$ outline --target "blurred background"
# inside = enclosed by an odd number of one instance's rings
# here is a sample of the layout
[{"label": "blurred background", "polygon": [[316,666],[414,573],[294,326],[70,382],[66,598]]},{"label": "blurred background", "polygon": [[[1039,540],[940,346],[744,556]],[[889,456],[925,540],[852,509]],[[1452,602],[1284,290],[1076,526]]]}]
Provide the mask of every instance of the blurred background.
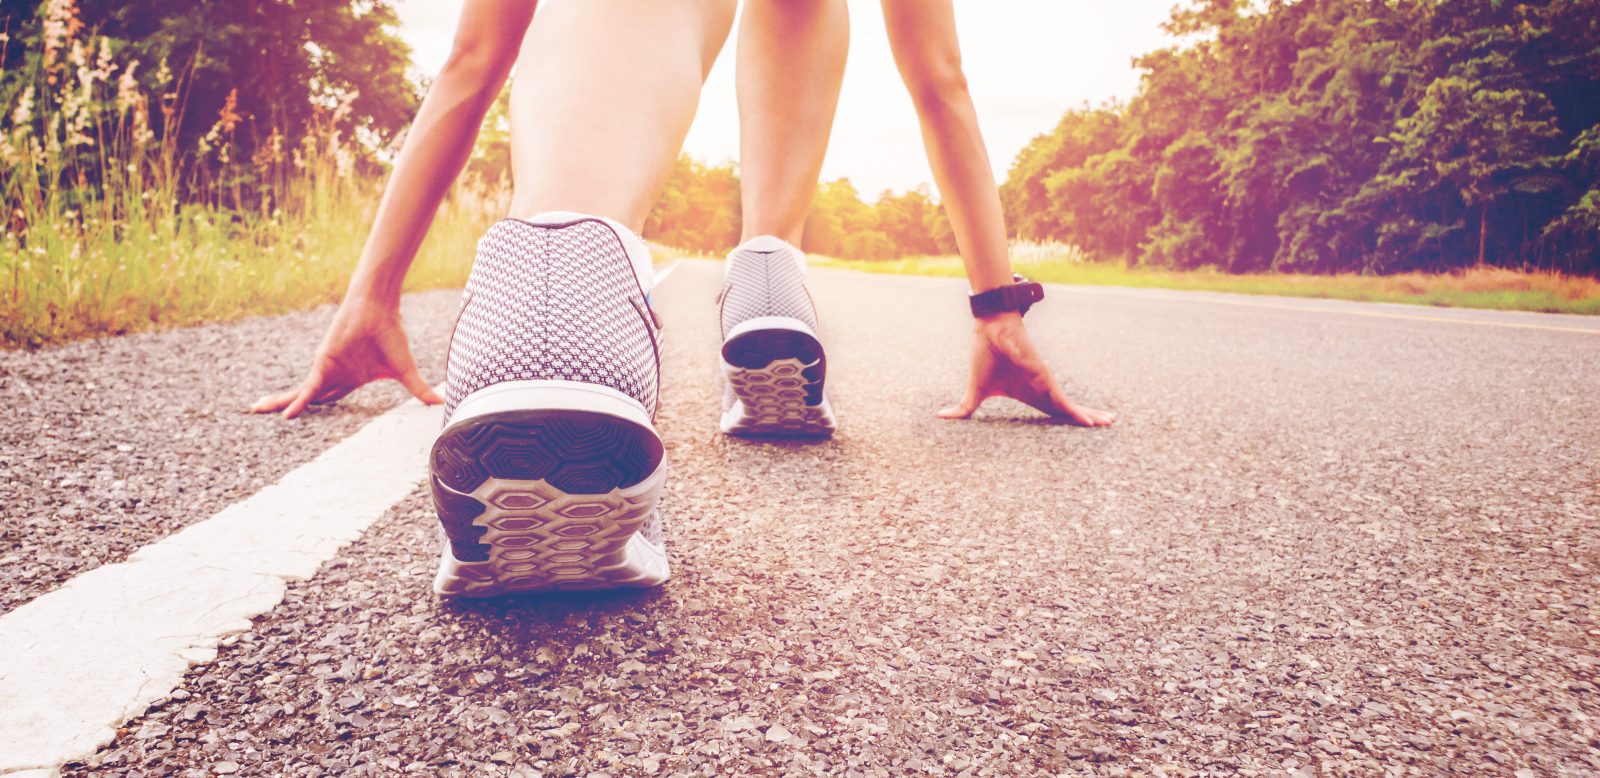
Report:
[{"label": "blurred background", "polygon": [[[958,3],[966,64],[1023,271],[1046,280],[1232,290],[1600,314],[1600,15],[1600,0],[1511,3],[1452,0],[1126,3],[967,0]],[[459,3],[306,0],[164,3],[147,0],[0,0],[0,194],[4,200],[0,293],[5,345],[29,347],[76,337],[266,313],[337,301],[360,249],[389,163],[426,86],[447,54]],[[914,115],[892,65],[876,3],[852,4],[852,51],[838,122],[804,244],[822,263],[889,272],[960,274],[954,243],[932,187]],[[684,152],[645,229],[662,259],[726,251],[740,235],[732,39],[712,74]],[[461,285],[477,235],[506,205],[510,121],[503,101],[490,115],[467,174],[454,190],[409,281],[412,289]]]}]

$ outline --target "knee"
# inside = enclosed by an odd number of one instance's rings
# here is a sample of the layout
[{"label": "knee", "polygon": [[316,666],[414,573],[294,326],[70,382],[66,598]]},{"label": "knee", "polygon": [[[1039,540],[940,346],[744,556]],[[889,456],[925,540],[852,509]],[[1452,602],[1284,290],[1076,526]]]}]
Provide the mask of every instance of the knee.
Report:
[{"label": "knee", "polygon": [[951,55],[930,59],[919,63],[906,74],[906,84],[913,102],[920,112],[942,112],[970,101],[970,94],[966,77],[962,68],[959,56]]}]

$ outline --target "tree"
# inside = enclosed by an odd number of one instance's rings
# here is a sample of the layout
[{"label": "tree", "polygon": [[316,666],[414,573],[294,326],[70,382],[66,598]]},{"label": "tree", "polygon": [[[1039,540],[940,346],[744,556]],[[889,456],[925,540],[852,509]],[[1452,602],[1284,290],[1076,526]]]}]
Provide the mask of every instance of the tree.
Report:
[{"label": "tree", "polygon": [[[138,60],[137,75],[147,91],[156,91],[162,63],[178,75],[179,88],[171,93],[179,148],[192,149],[211,130],[229,99],[239,120],[233,132],[233,159],[248,159],[258,144],[277,134],[295,142],[309,132],[334,130],[373,149],[389,141],[411,120],[419,100],[418,86],[407,76],[410,50],[395,34],[396,17],[390,4],[381,0],[205,0],[183,3],[139,0],[0,0],[0,24],[12,37],[0,97],[16,93],[22,82],[37,78],[43,51],[44,18],[51,12],[65,14],[90,33],[107,37],[117,58],[125,64]],[[165,133],[160,112],[152,112],[157,131]]]},{"label": "tree", "polygon": [[741,227],[739,179],[732,163],[708,167],[684,155],[680,155],[660,197],[647,218],[644,233],[646,237],[671,246],[690,250],[716,252],[727,250],[738,242]]},{"label": "tree", "polygon": [[[869,258],[856,253],[862,250],[881,251],[888,238],[879,231],[873,210],[862,201],[855,187],[845,177],[819,185],[806,222],[802,239],[802,250],[827,256]],[[877,231],[882,238],[866,235]]]},{"label": "tree", "polygon": [[[1523,89],[1488,90],[1481,82],[1459,77],[1444,77],[1429,84],[1415,113],[1398,121],[1395,133],[1388,138],[1392,151],[1376,181],[1380,186],[1395,181],[1395,189],[1419,202],[1433,201],[1439,213],[1448,214],[1453,228],[1466,211],[1475,211],[1477,224],[1475,257],[1478,264],[1486,263],[1491,219],[1496,209],[1517,196],[1542,194],[1560,186],[1552,155],[1559,140],[1549,101],[1542,94]],[[1402,244],[1403,248],[1416,252],[1421,247]]]},{"label": "tree", "polygon": [[1183,268],[1209,266],[1232,270],[1363,271],[1440,270],[1481,262],[1600,273],[1595,233],[1600,169],[1593,130],[1600,120],[1600,0],[1542,0],[1514,4],[1471,0],[1196,0],[1176,9],[1165,29],[1181,41],[1135,60],[1144,71],[1139,91],[1126,105],[1070,110],[1053,131],[1037,138],[1017,157],[1002,191],[1009,221],[1020,237],[1070,241],[1101,257]]},{"label": "tree", "polygon": [[890,256],[913,255],[932,255],[940,253],[939,239],[935,232],[940,206],[925,185],[899,194],[889,191],[883,192],[873,206],[874,217],[879,231],[888,239]]}]

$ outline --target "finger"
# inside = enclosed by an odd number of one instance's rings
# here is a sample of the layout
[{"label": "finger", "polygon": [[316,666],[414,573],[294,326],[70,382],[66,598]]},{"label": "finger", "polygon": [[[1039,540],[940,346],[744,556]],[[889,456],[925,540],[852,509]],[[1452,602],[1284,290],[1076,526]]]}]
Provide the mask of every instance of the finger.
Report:
[{"label": "finger", "polygon": [[953,420],[957,420],[970,418],[975,412],[980,404],[979,401],[968,399],[957,405],[947,407],[942,409],[937,412],[937,416],[942,419]]},{"label": "finger", "polygon": [[443,400],[426,380],[422,378],[419,371],[414,367],[404,373],[399,380],[412,395],[425,404],[441,404]]},{"label": "finger", "polygon": [[966,419],[971,417],[990,393],[984,387],[980,385],[979,366],[975,366],[973,371],[969,378],[964,396],[960,403],[940,410],[936,415],[940,418],[950,420]]},{"label": "finger", "polygon": [[1055,403],[1051,397],[1030,391],[1010,395],[1015,399],[1041,412],[1053,417],[1064,415]]},{"label": "finger", "polygon": [[294,389],[262,396],[250,406],[250,412],[255,413],[270,413],[280,411],[290,403],[299,391],[298,387]]},{"label": "finger", "polygon": [[282,416],[286,419],[292,419],[298,416],[317,396],[323,389],[324,377],[320,370],[314,369],[301,386],[295,396],[283,411]]},{"label": "finger", "polygon": [[1064,417],[1072,419],[1087,426],[1095,426],[1090,419],[1085,418],[1077,412],[1075,405],[1065,395],[1059,386],[1052,386],[1049,397],[1050,411],[1052,416]]},{"label": "finger", "polygon": [[324,405],[334,403],[353,392],[356,387],[345,385],[338,386],[324,386],[311,400],[309,405]]},{"label": "finger", "polygon": [[1018,374],[1008,387],[1007,395],[1042,412],[1053,416],[1062,415],[1055,398],[1061,391],[1060,386],[1046,365],[1041,362],[1022,363],[1013,361],[1013,365]]},{"label": "finger", "polygon": [[1080,426],[1095,428],[1104,427],[1109,427],[1115,424],[1117,418],[1116,414],[1080,405],[1070,400],[1057,385],[1052,392],[1051,399],[1052,403],[1058,410],[1058,415],[1068,419]]},{"label": "finger", "polygon": [[292,419],[300,415],[311,402],[313,398],[312,393],[310,389],[305,389],[295,396],[281,414],[286,419]]}]

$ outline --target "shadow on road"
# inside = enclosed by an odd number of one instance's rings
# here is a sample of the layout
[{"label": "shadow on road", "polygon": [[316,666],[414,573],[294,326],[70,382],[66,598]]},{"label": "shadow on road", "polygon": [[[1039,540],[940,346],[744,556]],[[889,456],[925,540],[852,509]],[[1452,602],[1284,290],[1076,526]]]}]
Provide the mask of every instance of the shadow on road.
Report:
[{"label": "shadow on road", "polygon": [[535,640],[547,641],[553,628],[560,628],[564,631],[586,623],[597,631],[600,625],[619,619],[623,623],[629,622],[628,615],[638,615],[669,605],[672,599],[666,589],[630,589],[588,592],[533,592],[483,599],[441,600],[439,614],[446,619],[453,617],[463,626],[487,631],[504,636],[525,636]]},{"label": "shadow on road", "polygon": [[991,426],[1048,427],[1064,427],[1081,429],[1086,432],[1107,431],[1115,430],[1116,427],[1101,428],[1095,429],[1080,426],[1063,417],[1039,416],[985,416],[979,415],[956,423],[972,423]]},{"label": "shadow on road", "polygon": [[760,449],[806,450],[822,448],[837,442],[836,437],[753,437],[749,438],[727,435],[726,440],[729,445]]}]

